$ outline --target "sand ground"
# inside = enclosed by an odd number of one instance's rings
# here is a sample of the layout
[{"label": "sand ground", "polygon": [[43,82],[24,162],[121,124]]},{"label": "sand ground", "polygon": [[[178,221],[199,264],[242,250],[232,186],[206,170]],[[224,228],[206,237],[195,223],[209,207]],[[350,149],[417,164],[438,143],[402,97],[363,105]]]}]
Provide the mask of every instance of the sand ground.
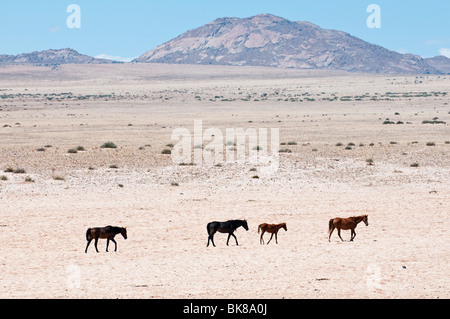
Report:
[{"label": "sand ground", "polygon": [[[112,66],[0,67],[0,204],[0,298],[450,298],[450,239],[447,222],[450,210],[450,94],[450,76],[392,76],[345,74],[273,69],[148,65],[116,65]],[[280,137],[281,149],[291,151],[280,153],[278,170],[267,174],[264,165],[248,163],[224,163],[220,165],[179,165],[161,151],[168,148],[174,128],[186,128],[193,132],[194,120],[202,120],[204,128],[279,128]],[[105,252],[105,241],[100,241],[98,255],[91,244],[87,255],[85,233],[88,227],[111,225],[127,227],[128,240],[117,236],[118,252]],[[216,234],[216,248],[207,246],[206,224],[212,220],[248,219],[249,231],[237,229],[238,247],[232,239],[227,247],[225,234]],[[345,230],[342,243],[335,232],[329,243],[327,235],[329,218],[369,214],[369,227],[359,224],[355,241],[349,243],[350,233]],[[287,222],[288,231],[280,230],[277,244],[259,245],[258,224]],[[108,141],[116,143],[117,149],[103,149],[99,146]],[[85,150],[72,155],[67,150],[82,145]],[[435,118],[448,124],[421,124]],[[25,170],[23,174],[5,172],[8,168]],[[387,120],[404,124],[382,125]]]}]

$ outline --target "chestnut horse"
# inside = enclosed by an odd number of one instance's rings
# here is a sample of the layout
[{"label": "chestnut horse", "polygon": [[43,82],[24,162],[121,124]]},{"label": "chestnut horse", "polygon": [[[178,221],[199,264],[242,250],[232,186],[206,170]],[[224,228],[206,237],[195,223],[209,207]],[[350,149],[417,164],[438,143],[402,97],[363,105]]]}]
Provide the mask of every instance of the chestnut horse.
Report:
[{"label": "chestnut horse", "polygon": [[351,237],[350,241],[354,241],[353,240],[356,236],[355,228],[356,228],[358,224],[362,221],[364,222],[367,227],[368,225],[368,215],[363,215],[361,216],[345,218],[335,218],[330,220],[329,223],[329,242],[331,237],[331,235],[336,227],[338,231],[338,235],[341,240],[344,241],[342,238],[340,233],[341,229],[344,230],[351,230]]},{"label": "chestnut horse", "polygon": [[275,234],[276,245],[277,243],[278,245],[277,238],[277,234],[280,229],[283,228],[287,231],[287,228],[286,223],[284,223],[276,225],[272,224],[267,224],[265,223],[258,226],[258,233],[260,233],[260,229],[262,231],[260,239],[260,244],[264,244],[263,236],[265,232],[268,232],[272,234],[267,244],[268,245],[272,239]]},{"label": "chestnut horse", "polygon": [[98,254],[97,244],[99,238],[103,239],[107,239],[106,251],[107,253],[110,239],[115,245],[115,251],[117,251],[117,244],[114,238],[119,233],[127,240],[127,233],[126,228],[116,227],[111,226],[107,226],[102,228],[89,228],[86,233],[87,245],[85,251],[86,254],[90,243],[94,238],[95,242],[95,248]]}]

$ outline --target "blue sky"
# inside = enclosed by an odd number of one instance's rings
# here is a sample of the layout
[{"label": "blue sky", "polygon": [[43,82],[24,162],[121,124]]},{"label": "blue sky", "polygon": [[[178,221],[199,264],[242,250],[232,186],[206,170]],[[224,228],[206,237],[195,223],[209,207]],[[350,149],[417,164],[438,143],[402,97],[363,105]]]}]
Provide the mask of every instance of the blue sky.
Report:
[{"label": "blue sky", "polygon": [[[185,32],[221,17],[247,17],[262,13],[269,13],[295,21],[309,21],[323,28],[342,30],[369,42],[403,53],[412,53],[427,57],[443,54],[450,56],[450,1],[434,0],[420,1],[408,0],[307,0],[228,0],[224,1],[208,0],[129,0],[125,1],[113,0],[40,0],[1,0],[0,5],[0,54],[16,54],[38,50],[57,49],[69,47],[89,56],[110,56],[122,59],[132,59]],[[67,27],[66,21],[70,14],[65,11],[70,4],[78,4],[81,10],[81,28],[71,29]],[[369,29],[366,22],[370,14],[366,10],[370,4],[378,4],[381,10],[381,29]]]}]

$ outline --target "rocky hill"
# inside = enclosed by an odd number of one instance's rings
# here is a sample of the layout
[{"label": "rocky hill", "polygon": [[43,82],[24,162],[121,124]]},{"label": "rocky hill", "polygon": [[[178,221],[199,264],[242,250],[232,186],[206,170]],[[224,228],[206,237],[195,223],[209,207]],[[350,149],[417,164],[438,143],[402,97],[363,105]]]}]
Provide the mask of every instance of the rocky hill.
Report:
[{"label": "rocky hill", "polygon": [[114,61],[102,59],[98,59],[85,55],[81,54],[76,51],[72,49],[66,48],[66,49],[38,51],[16,55],[0,55],[0,64],[16,64],[49,65],[72,64],[102,64],[113,63]]},{"label": "rocky hill", "polygon": [[137,58],[134,62],[153,63],[197,64],[263,66],[290,68],[339,70],[357,72],[421,74],[426,73],[440,73],[436,68],[428,64],[420,56],[409,54],[401,54],[367,42],[341,31],[323,29],[309,22],[296,22],[268,14],[263,14],[247,18],[221,18],[198,28],[189,31],[161,45]]}]

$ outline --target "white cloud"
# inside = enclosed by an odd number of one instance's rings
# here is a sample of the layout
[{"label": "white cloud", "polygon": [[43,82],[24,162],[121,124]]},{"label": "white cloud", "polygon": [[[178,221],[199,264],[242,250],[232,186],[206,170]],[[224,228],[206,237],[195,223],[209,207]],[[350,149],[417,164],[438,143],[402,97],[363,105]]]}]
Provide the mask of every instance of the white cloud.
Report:
[{"label": "white cloud", "polygon": [[439,51],[440,55],[446,56],[446,57],[450,58],[450,48],[441,48]]},{"label": "white cloud", "polygon": [[127,57],[113,56],[106,54],[100,54],[96,56],[95,57],[95,58],[100,59],[105,59],[117,61],[124,62],[130,62],[136,58],[134,57]]}]

